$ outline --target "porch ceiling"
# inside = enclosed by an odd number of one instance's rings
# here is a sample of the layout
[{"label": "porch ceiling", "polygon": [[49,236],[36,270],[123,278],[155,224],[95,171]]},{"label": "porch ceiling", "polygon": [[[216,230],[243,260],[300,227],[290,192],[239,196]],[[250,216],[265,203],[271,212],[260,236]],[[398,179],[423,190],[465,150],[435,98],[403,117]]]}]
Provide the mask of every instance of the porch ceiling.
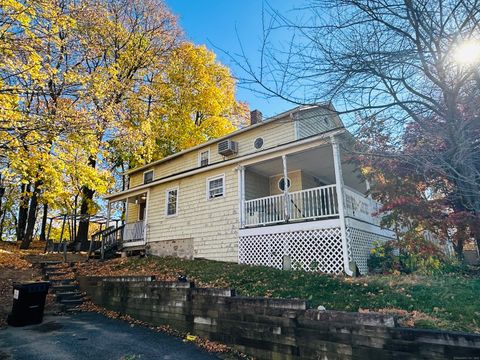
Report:
[{"label": "porch ceiling", "polygon": [[[333,155],[331,144],[311,149],[301,152],[287,155],[287,164],[288,172],[299,170],[303,171],[322,180],[327,183],[331,184],[335,184],[335,177]],[[282,158],[278,157],[267,161],[254,164],[247,166],[247,171],[252,171],[264,177],[268,177],[283,174]],[[354,164],[348,163],[343,156],[342,163],[343,177],[345,185],[350,187],[363,193],[366,191],[365,184],[359,177]]]},{"label": "porch ceiling", "polygon": [[[325,146],[318,148],[312,149],[304,152],[287,155],[287,167],[289,172],[298,170],[302,170],[306,171],[312,175],[327,180],[333,184],[335,181],[333,158],[331,146]],[[276,158],[271,160],[264,162],[248,166],[247,169],[263,176],[267,177],[282,174],[283,172],[282,158]]]}]

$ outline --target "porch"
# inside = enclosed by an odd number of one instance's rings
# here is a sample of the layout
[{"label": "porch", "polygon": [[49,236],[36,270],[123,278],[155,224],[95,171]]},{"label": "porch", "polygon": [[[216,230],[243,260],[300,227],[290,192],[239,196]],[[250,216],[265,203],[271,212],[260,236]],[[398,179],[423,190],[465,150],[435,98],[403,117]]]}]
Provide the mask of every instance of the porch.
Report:
[{"label": "porch", "polygon": [[[240,169],[241,219],[241,229],[248,228],[318,220],[339,218],[341,212],[344,217],[349,217],[375,225],[380,226],[380,219],[377,215],[380,205],[367,195],[369,188],[369,184],[362,180],[354,166],[350,164],[340,157],[336,163],[331,144],[297,153],[287,155],[262,162],[247,165]],[[343,204],[338,204],[340,198]]]},{"label": "porch", "polygon": [[109,200],[108,209],[109,218],[114,213],[120,216],[122,220],[122,228],[120,238],[122,248],[129,247],[145,246],[146,242],[147,214],[148,194],[148,190],[141,192],[132,194],[122,198]]},{"label": "porch", "polygon": [[263,265],[286,269],[298,269],[331,273],[345,272],[350,276],[357,266],[361,273],[367,273],[367,260],[369,252],[375,241],[383,241],[392,237],[392,232],[380,228],[379,204],[368,196],[369,184],[363,180],[354,165],[347,161],[346,157],[341,155],[338,143],[333,139],[328,143],[295,153],[291,153],[261,162],[245,164],[239,171],[240,213],[239,246],[239,262],[254,265]]}]

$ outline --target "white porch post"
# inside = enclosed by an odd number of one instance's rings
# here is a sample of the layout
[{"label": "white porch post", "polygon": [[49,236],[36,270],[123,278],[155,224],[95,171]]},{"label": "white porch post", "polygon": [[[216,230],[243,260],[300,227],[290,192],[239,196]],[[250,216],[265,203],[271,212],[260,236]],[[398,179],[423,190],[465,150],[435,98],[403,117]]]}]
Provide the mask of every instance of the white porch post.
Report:
[{"label": "white porch post", "polygon": [[110,227],[109,226],[111,215],[111,204],[110,200],[107,200],[107,213],[106,228]]},{"label": "white porch post", "polygon": [[288,221],[290,217],[289,214],[289,208],[288,197],[289,199],[288,192],[288,176],[287,159],[286,155],[283,155],[282,158],[283,167],[284,187],[283,194],[284,192],[284,213],[285,221]]},{"label": "white porch post", "polygon": [[[146,198],[146,202],[144,218],[143,232],[144,240],[144,244],[148,243],[147,242],[147,237],[148,219],[149,205],[150,191],[150,187],[147,191]],[[177,202],[177,206],[178,208],[178,204]],[[178,192],[177,195],[178,197]]]},{"label": "white porch post", "polygon": [[240,202],[239,207],[240,214],[239,215],[240,224],[240,228],[244,228],[245,226],[245,170],[244,166],[239,166],[238,173],[238,189]]},{"label": "white porch post", "polygon": [[344,270],[347,275],[352,276],[353,274],[352,270],[350,269],[349,262],[347,243],[346,227],[344,207],[344,187],[340,153],[338,142],[334,136],[332,136],[331,141],[333,153],[334,166],[335,174],[336,188],[338,207],[340,226],[343,248]]},{"label": "white porch post", "polygon": [[128,196],[125,200],[125,209],[124,220],[124,224],[127,224],[127,222],[129,214],[129,199]]}]

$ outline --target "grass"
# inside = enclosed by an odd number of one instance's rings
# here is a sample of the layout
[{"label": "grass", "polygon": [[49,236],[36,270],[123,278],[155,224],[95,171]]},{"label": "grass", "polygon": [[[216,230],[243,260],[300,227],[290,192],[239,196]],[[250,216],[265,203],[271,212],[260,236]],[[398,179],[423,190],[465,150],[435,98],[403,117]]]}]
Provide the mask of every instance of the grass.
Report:
[{"label": "grass", "polygon": [[182,273],[199,286],[234,287],[239,295],[306,299],[312,307],[323,306],[328,309],[350,311],[378,311],[396,313],[400,318],[402,324],[408,326],[465,331],[480,333],[480,278],[466,275],[420,276],[410,275],[379,275],[362,277],[357,279],[296,271],[283,271],[267,267],[242,265],[206,260],[184,260],[176,258],[132,258],[110,263],[110,269],[126,273],[155,273],[171,279]]}]

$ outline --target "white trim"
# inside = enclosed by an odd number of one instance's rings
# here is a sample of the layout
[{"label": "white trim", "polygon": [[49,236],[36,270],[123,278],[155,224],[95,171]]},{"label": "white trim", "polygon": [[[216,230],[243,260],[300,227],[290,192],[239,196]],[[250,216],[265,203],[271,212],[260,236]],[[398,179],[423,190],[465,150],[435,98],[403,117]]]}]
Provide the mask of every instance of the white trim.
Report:
[{"label": "white trim", "polygon": [[[287,156],[283,154],[282,159],[283,173],[283,177],[286,181],[284,188],[282,191],[284,196],[284,217],[285,221],[289,221],[290,208],[289,199],[288,192],[289,194],[288,177]],[[290,183],[291,185],[291,180]]]},{"label": "white trim", "polygon": [[[168,218],[175,217],[178,215],[179,195],[179,186],[177,186],[175,187],[169,188],[165,190],[165,217]],[[169,192],[171,191],[176,191],[176,202],[175,213],[173,214],[168,214],[168,210]]]},{"label": "white trim", "polygon": [[240,198],[239,205],[239,223],[241,228],[245,227],[244,226],[245,210],[245,169],[243,166],[239,166],[237,170],[238,188],[239,200]]},{"label": "white trim", "polygon": [[149,206],[150,200],[149,202],[150,196],[150,189],[148,189],[146,196],[145,219],[144,217],[144,238],[143,243],[146,244],[147,242],[147,231],[149,226],[148,215],[149,210]]},{"label": "white trim", "polygon": [[353,276],[353,272],[350,268],[348,252],[348,247],[346,229],[345,215],[344,204],[344,192],[343,194],[344,187],[340,153],[338,143],[334,136],[332,134],[331,139],[332,150],[334,163],[334,170],[336,183],[337,195],[338,210],[339,216],[342,241],[344,268],[345,273],[350,276]]},{"label": "white trim", "polygon": [[239,237],[246,236],[263,235],[275,233],[283,233],[299,231],[304,231],[321,229],[332,228],[336,228],[340,227],[340,219],[327,219],[329,220],[310,221],[304,222],[300,222],[285,224],[269,226],[265,226],[253,228],[249,228],[239,229]]},{"label": "white trim", "polygon": [[[216,199],[225,197],[226,188],[225,179],[225,173],[223,173],[206,179],[206,200],[211,201],[209,200],[214,200]],[[210,197],[210,189],[209,185],[211,181],[217,180],[221,178],[222,180],[222,195],[220,196],[214,197]]]},{"label": "white trim", "polygon": [[[155,179],[155,173],[153,168],[143,172],[142,183],[143,184],[148,184],[154,181]],[[152,180],[149,182],[145,183],[145,174],[149,173],[152,172]]]},{"label": "white trim", "polygon": [[[284,179],[283,173],[282,175],[278,181],[277,184],[277,188],[283,193],[284,191],[285,190],[280,188],[280,183],[282,179]],[[286,186],[287,184],[287,189],[290,189],[292,184],[291,185],[291,180],[287,175],[287,179]],[[272,176],[274,177],[278,176],[277,174],[276,176]],[[295,173],[293,172],[292,172],[290,173]]]},{"label": "white trim", "polygon": [[[119,200],[125,195],[145,189],[157,185],[195,175],[200,173],[217,169],[233,164],[243,162],[242,165],[246,166],[256,162],[264,161],[269,159],[268,155],[276,154],[271,157],[281,156],[284,154],[291,154],[315,147],[317,146],[307,147],[318,141],[319,142],[318,146],[326,145],[330,143],[330,139],[331,135],[346,133],[348,132],[344,129],[339,129],[330,134],[330,132],[293,142],[277,146],[261,151],[213,164],[207,167],[193,169],[177,175],[173,175],[161,180],[146,184],[137,186],[133,188],[120,192],[104,196],[104,199],[120,198]],[[287,151],[298,146],[297,151],[289,152]],[[249,160],[257,160],[255,161],[247,161]]]},{"label": "white trim", "polygon": [[[144,239],[143,241],[127,242],[123,243],[122,246],[124,248],[139,246],[143,246],[147,243],[146,242]],[[144,233],[146,234],[146,227]]]},{"label": "white trim", "polygon": [[121,193],[117,193],[120,195],[121,194],[126,196],[122,197],[117,198],[119,199],[112,200],[113,196],[105,197],[105,199],[109,199],[112,203],[114,202],[123,201],[127,201],[128,203],[128,199],[147,192],[149,191],[149,188],[148,187],[144,187],[141,189],[139,189],[135,191],[129,192],[126,191]]},{"label": "white trim", "polygon": [[111,215],[111,203],[109,199],[107,202],[107,213],[106,228],[110,227],[109,226]]},{"label": "white trim", "polygon": [[396,236],[395,232],[389,229],[385,229],[373,224],[364,222],[350,217],[345,217],[347,227],[356,228],[367,232],[376,234],[394,239],[396,238]]},{"label": "white trim", "polygon": [[[204,167],[210,165],[211,162],[210,157],[210,148],[208,147],[209,148],[199,150],[198,153],[198,167]],[[201,163],[201,157],[202,153],[204,153],[207,152],[208,154],[208,161],[207,165],[202,166]]]}]

